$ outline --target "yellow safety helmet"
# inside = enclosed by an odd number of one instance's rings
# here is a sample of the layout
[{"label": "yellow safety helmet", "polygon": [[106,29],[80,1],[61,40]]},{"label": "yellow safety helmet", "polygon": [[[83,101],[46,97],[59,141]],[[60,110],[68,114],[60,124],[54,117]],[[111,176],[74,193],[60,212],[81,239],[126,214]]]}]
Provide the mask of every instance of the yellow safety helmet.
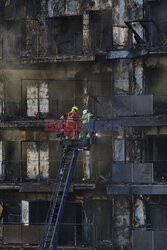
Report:
[{"label": "yellow safety helmet", "polygon": [[77,106],[73,106],[72,109],[72,111],[74,111],[78,110],[78,107]]}]

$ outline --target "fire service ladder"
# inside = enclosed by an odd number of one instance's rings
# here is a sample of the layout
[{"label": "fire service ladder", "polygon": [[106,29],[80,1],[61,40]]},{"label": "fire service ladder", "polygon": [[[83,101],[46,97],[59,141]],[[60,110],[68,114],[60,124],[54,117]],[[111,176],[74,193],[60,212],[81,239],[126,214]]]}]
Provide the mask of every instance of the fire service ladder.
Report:
[{"label": "fire service ladder", "polygon": [[52,250],[56,249],[57,241],[57,236],[62,217],[65,204],[73,172],[76,162],[79,150],[83,150],[76,147],[74,147],[66,146],[63,152],[63,154],[58,171],[54,188],[51,199],[50,204],[47,215],[41,240],[39,246],[38,245],[38,250],[42,250],[47,249]]}]

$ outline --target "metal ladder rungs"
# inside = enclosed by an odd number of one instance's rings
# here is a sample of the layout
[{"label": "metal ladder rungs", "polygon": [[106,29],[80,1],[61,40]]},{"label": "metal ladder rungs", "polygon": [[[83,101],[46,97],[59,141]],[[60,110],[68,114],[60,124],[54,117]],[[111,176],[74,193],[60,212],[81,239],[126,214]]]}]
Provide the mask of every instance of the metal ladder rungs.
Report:
[{"label": "metal ladder rungs", "polygon": [[[38,247],[39,250],[47,249],[52,250],[50,249],[56,248],[57,239],[56,238],[58,230],[61,220],[63,212],[65,205],[65,203],[70,185],[71,178],[78,154],[79,149],[73,148],[71,149],[67,147],[64,151],[61,161],[58,173],[55,184],[55,189],[52,195],[52,199],[50,203],[50,206],[45,224],[45,229],[42,236],[40,244]],[[63,192],[61,191],[62,189],[63,187]],[[60,203],[58,203],[59,201],[60,199]]]}]

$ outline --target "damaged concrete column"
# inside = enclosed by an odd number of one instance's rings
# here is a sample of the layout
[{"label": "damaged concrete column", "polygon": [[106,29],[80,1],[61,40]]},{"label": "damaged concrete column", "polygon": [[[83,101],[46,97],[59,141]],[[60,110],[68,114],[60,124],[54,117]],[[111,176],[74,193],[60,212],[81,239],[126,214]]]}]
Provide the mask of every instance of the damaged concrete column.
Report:
[{"label": "damaged concrete column", "polygon": [[34,20],[28,20],[27,18],[26,23],[26,38],[25,47],[25,51],[22,51],[22,53],[23,55],[28,57],[29,56],[37,56],[38,54],[38,38],[37,36],[39,28],[39,24],[38,21]]},{"label": "damaged concrete column", "polygon": [[21,213],[21,220],[24,225],[29,225],[29,201],[26,201],[22,200]]},{"label": "damaged concrete column", "polygon": [[122,250],[126,249],[130,249],[129,246],[129,235],[130,217],[130,201],[128,197],[118,196],[119,197],[115,197],[113,203],[113,220],[114,224],[113,231],[113,242],[115,247],[114,249]]},{"label": "damaged concrete column", "polygon": [[113,155],[114,161],[125,161],[125,140],[123,139],[115,139],[114,142],[114,150]]},{"label": "damaged concrete column", "polygon": [[90,44],[89,37],[89,14],[85,13],[83,15],[83,54],[87,54],[89,51],[89,42]]},{"label": "damaged concrete column", "polygon": [[114,0],[113,7],[113,13],[112,11],[113,19],[113,44],[117,47],[121,48],[125,46],[128,46],[128,29],[125,24],[124,21],[128,20],[128,12],[126,7],[127,1],[119,0],[115,1]]},{"label": "damaged concrete column", "polygon": [[132,63],[128,60],[119,60],[121,61],[117,61],[114,66],[114,89],[115,95],[127,95],[129,94],[130,86],[130,81],[131,81],[130,77],[132,70]]},{"label": "damaged concrete column", "polygon": [[48,48],[48,24],[47,20],[48,12],[46,1],[47,0],[42,0],[41,3],[41,14],[40,19],[41,25],[39,35],[38,41],[39,45],[38,50],[38,56],[46,56]]},{"label": "damaged concrete column", "polygon": [[134,95],[140,95],[142,94],[144,89],[143,82],[143,71],[144,71],[143,67],[143,63],[142,59],[137,59],[136,61],[135,59],[134,66],[134,78],[135,76],[134,83]]},{"label": "damaged concrete column", "polygon": [[90,169],[90,151],[84,151],[84,157],[83,161],[84,167],[84,180],[87,180],[91,178]]},{"label": "damaged concrete column", "polygon": [[27,146],[27,177],[31,179],[36,179],[39,175],[39,155],[37,145],[35,142],[29,142]]},{"label": "damaged concrete column", "polygon": [[89,102],[88,87],[88,81],[86,80],[84,80],[83,86],[84,84],[83,98],[82,97],[83,101],[83,104],[84,108],[88,108]]},{"label": "damaged concrete column", "polygon": [[146,216],[146,212],[143,200],[143,196],[141,195],[136,199],[135,206],[135,223],[136,227],[144,226],[145,224]]}]

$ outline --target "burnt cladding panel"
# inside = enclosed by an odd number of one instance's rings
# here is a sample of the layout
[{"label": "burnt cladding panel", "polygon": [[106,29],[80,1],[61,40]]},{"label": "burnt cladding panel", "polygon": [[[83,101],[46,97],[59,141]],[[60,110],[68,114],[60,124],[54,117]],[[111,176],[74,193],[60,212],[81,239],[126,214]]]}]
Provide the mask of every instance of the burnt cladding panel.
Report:
[{"label": "burnt cladding panel", "polygon": [[123,163],[113,163],[112,166],[112,182],[115,183],[128,183],[132,182],[132,165],[134,164],[127,163],[129,164]]},{"label": "burnt cladding panel", "polygon": [[43,230],[43,225],[32,225],[28,226],[22,226],[22,242],[25,244],[29,244],[29,243],[33,244],[37,244],[41,241],[40,240]]},{"label": "burnt cladding panel", "polygon": [[150,218],[150,222],[153,228],[154,228],[158,229],[163,230],[167,228],[167,206],[165,205],[152,205],[151,207],[150,205],[149,212]]},{"label": "burnt cladding panel", "polygon": [[133,106],[132,104],[133,109],[132,114],[135,115],[152,115],[153,113],[153,96],[151,95],[144,95],[142,96],[132,96],[133,100],[132,98],[133,102],[132,100]]},{"label": "burnt cladding panel", "polygon": [[[132,242],[133,246],[132,249],[135,250],[153,250],[152,245],[152,232],[150,231],[134,230],[133,231],[132,238]],[[157,250],[159,250],[158,248]]]},{"label": "burnt cladding panel", "polygon": [[112,97],[112,113],[113,115],[116,114],[119,116],[130,116],[131,114],[131,97],[129,96],[116,96]]},{"label": "burnt cladding panel", "polygon": [[151,95],[145,95],[143,96],[114,96],[112,99],[112,113],[113,115],[116,114],[119,116],[123,116],[142,115],[152,115],[153,113],[153,96]]},{"label": "burnt cladding panel", "polygon": [[136,183],[152,183],[153,179],[152,177],[153,175],[153,164],[151,163],[137,163],[139,164],[134,164],[133,167],[134,167],[133,170],[133,182]]},{"label": "burnt cladding panel", "polygon": [[154,231],[154,250],[163,250],[167,249],[167,232],[165,231]]},{"label": "burnt cladding panel", "polygon": [[3,241],[6,243],[11,243],[15,244],[15,243],[19,244],[17,243],[22,243],[21,240],[21,234],[20,225],[3,225]]}]

